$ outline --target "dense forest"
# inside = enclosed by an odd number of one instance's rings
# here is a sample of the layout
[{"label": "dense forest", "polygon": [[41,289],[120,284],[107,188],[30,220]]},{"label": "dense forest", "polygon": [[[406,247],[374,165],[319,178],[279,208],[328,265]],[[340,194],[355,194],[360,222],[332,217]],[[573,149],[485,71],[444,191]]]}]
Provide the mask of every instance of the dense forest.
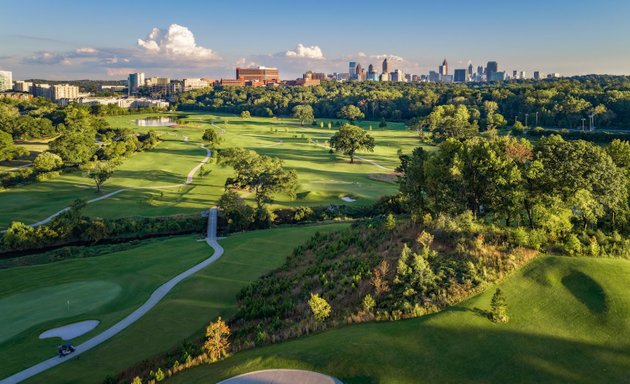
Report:
[{"label": "dense forest", "polygon": [[585,76],[552,80],[462,84],[355,82],[341,83],[324,81],[321,86],[307,87],[218,87],[184,93],[176,98],[176,107],[180,110],[199,110],[232,113],[239,113],[246,110],[256,116],[286,116],[291,114],[293,108],[298,105],[311,105],[317,118],[336,118],[344,106],[353,105],[361,109],[366,119],[374,120],[409,121],[413,124],[428,116],[436,107],[445,105],[464,106],[469,110],[472,120],[476,120],[482,131],[486,128],[487,102],[497,103],[492,113],[500,113],[511,126],[516,120],[531,127],[580,128],[584,117],[588,123],[588,115],[594,114],[596,127],[630,129],[630,77],[620,76]]}]

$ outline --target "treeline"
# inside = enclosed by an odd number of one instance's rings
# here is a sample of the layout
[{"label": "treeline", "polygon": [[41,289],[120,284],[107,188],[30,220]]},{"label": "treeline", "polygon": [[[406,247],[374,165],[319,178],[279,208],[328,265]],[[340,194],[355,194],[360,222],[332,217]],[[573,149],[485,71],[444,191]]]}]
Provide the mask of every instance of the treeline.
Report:
[{"label": "treeline", "polygon": [[581,126],[582,119],[594,113],[596,127],[616,127],[624,129],[630,127],[630,76],[585,76],[566,79],[496,83],[452,84],[440,84],[436,83],[326,82],[314,87],[216,87],[209,89],[191,91],[177,96],[175,103],[178,110],[199,110],[240,114],[244,110],[256,116],[289,116],[294,107],[300,105],[312,105],[316,118],[337,118],[344,106],[353,105],[358,107],[367,119],[376,120],[406,121],[422,119],[430,114],[435,107],[442,105],[464,105],[474,114],[483,112],[485,101],[497,102],[497,113],[503,115],[510,124],[516,120],[524,123],[528,114],[528,126],[571,128]]},{"label": "treeline", "polygon": [[167,216],[161,217],[128,217],[113,219],[92,218],[82,215],[81,210],[86,206],[83,201],[77,200],[68,209],[52,219],[49,223],[36,227],[32,227],[20,222],[13,222],[0,238],[0,252],[4,257],[35,252],[39,250],[74,244],[97,244],[102,242],[125,241],[160,236],[190,233],[203,233],[208,219],[200,214]]},{"label": "treeline", "polygon": [[[402,155],[399,170],[402,174],[400,181],[401,202],[417,221],[421,221],[428,215],[435,217],[445,214],[453,216],[467,212],[484,221],[513,229],[521,244],[538,249],[549,246],[577,247],[576,238],[588,234],[585,246],[597,247],[596,242],[607,242],[605,232],[614,238],[627,233],[630,216],[630,142],[616,140],[604,148],[582,140],[565,141],[558,135],[540,138],[534,146],[528,140],[509,137],[476,137],[465,140],[449,139],[440,144],[437,151],[430,153],[418,147],[411,155]],[[610,249],[599,249],[598,253],[614,256],[624,256],[630,254],[628,241],[619,243],[611,240]],[[567,248],[567,253],[581,253],[573,251]]]}]

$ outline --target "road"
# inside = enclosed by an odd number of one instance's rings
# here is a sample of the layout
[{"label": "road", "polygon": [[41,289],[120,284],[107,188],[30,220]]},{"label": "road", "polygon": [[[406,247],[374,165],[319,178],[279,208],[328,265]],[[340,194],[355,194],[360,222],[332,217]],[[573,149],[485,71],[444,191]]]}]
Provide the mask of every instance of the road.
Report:
[{"label": "road", "polygon": [[75,351],[72,355],[62,358],[55,356],[41,362],[31,367],[17,373],[0,381],[0,384],[11,384],[18,383],[54,367],[80,355],[106,341],[122,331],[131,325],[143,316],[159,303],[168,293],[174,287],[181,281],[212,264],[222,256],[224,251],[222,247],[218,244],[216,235],[217,223],[217,209],[212,207],[208,219],[208,230],[206,240],[208,244],[214,251],[213,255],[189,269],[179,274],[156,289],[145,303],[126,317],[108,329],[77,346]]}]

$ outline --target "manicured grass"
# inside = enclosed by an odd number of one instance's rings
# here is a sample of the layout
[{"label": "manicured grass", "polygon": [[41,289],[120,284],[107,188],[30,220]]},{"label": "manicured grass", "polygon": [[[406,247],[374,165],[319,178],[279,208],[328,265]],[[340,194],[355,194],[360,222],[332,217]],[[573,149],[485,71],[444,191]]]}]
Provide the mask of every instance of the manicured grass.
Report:
[{"label": "manicured grass", "polygon": [[127,250],[90,258],[75,259],[35,266],[0,269],[0,352],[3,357],[0,366],[0,378],[17,371],[53,355],[60,339],[39,340],[38,336],[45,330],[79,321],[96,319],[102,322],[92,331],[74,341],[78,343],[104,330],[127,315],[143,303],[159,285],[211,255],[211,251],[205,242],[197,242],[195,236],[188,235],[179,237],[150,240]]},{"label": "manicured grass", "polygon": [[[262,154],[279,157],[285,161],[286,166],[297,170],[299,179],[298,198],[294,201],[285,196],[278,196],[275,206],[346,204],[340,197],[351,195],[358,200],[351,205],[369,205],[382,196],[397,192],[397,185],[377,180],[369,175],[391,173],[365,161],[357,160],[357,164],[349,164],[348,158],[338,154],[332,155],[316,144],[327,146],[327,140],[337,128],[330,129],[301,125],[293,119],[259,118],[243,119],[233,116],[189,113],[172,115],[185,116],[183,125],[176,127],[154,127],[164,141],[153,150],[136,154],[125,161],[103,187],[103,194],[122,188],[183,183],[189,171],[204,158],[205,151],[198,147],[204,130],[216,121],[223,139],[222,147],[247,147]],[[86,207],[85,213],[92,216],[115,217],[134,215],[151,216],[198,212],[214,204],[223,192],[226,178],[232,175],[232,168],[210,164],[205,167],[212,172],[204,177],[195,177],[193,184],[183,187],[161,190],[140,190],[128,191]],[[89,199],[97,196],[90,180],[76,172],[48,181],[19,187],[0,192],[0,201],[6,209],[0,210],[0,227],[5,227],[15,220],[31,223],[38,221],[67,206],[77,198]],[[378,122],[359,122],[364,128],[373,127],[371,133],[376,139],[375,153],[358,154],[393,170],[398,164],[397,149],[409,152],[419,144],[418,138],[401,123],[389,123],[386,129],[378,129]],[[108,120],[113,127],[126,127],[146,132],[149,127],[136,127],[134,120],[152,115],[109,116]]]},{"label": "manicured grass", "polygon": [[[153,309],[137,322],[114,338],[75,359],[69,361],[28,381],[35,383],[61,382],[66,383],[101,383],[107,374],[115,374],[128,367],[150,357],[181,345],[184,340],[199,337],[203,332],[204,327],[218,316],[227,318],[235,312],[236,295],[240,289],[262,275],[280,266],[296,246],[304,242],[317,231],[324,232],[339,230],[349,224],[332,224],[328,225],[291,227],[245,233],[231,236],[220,242],[226,251],[217,262],[179,284]],[[208,249],[206,243],[192,243],[205,247],[204,250],[184,249],[182,253],[201,254],[203,258],[208,256]],[[55,351],[49,350],[49,355]]]},{"label": "manicured grass", "polygon": [[411,320],[350,326],[279,344],[237,354],[220,363],[194,368],[172,378],[168,383],[214,383],[222,379],[246,372],[271,368],[299,368],[316,370],[339,377],[344,383],[602,383],[627,382],[630,369],[630,293],[626,287],[630,277],[630,261],[620,260],[551,257],[542,257],[506,280],[501,286],[507,298],[511,320],[508,324],[493,324],[482,312],[488,310],[493,289],[440,313]]}]

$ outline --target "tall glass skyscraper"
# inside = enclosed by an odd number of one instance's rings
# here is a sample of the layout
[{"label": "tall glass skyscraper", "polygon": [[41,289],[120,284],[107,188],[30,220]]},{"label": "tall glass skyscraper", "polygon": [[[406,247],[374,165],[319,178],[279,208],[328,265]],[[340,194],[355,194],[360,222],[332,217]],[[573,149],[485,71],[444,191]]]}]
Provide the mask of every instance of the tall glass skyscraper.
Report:
[{"label": "tall glass skyscraper", "polygon": [[145,74],[141,72],[137,73],[133,73],[129,74],[128,79],[128,95],[136,94],[138,91],[139,87],[144,85],[145,81]]}]

